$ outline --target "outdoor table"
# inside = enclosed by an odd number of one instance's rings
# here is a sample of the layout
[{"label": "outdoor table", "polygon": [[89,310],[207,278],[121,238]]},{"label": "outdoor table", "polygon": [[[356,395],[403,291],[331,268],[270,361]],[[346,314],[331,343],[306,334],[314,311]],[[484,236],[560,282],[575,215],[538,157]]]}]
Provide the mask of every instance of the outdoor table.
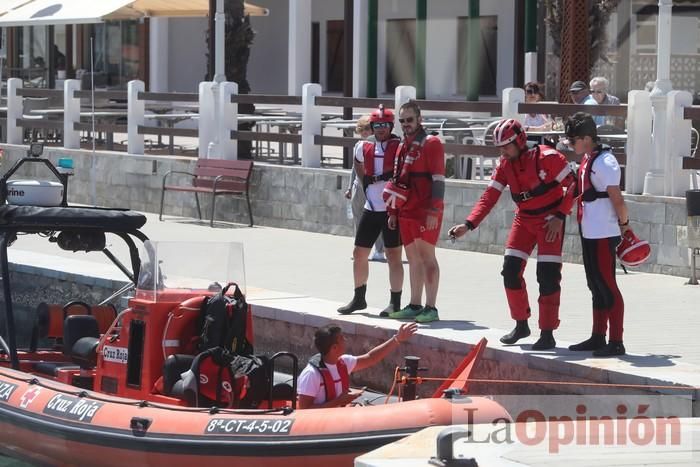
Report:
[{"label": "outdoor table", "polygon": [[[147,119],[151,119],[156,120],[159,126],[161,126],[162,122],[165,122],[168,128],[173,128],[176,123],[191,119],[195,120],[199,118],[199,113],[187,112],[189,113],[160,113],[146,114],[143,116]],[[170,134],[168,148],[169,154],[174,154],[174,136]],[[162,146],[162,135],[158,135],[158,147]]]}]

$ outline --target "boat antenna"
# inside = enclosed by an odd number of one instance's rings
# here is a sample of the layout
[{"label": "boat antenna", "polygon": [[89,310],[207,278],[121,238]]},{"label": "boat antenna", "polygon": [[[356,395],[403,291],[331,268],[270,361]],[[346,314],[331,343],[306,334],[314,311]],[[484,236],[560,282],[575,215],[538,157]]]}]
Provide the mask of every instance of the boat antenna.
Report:
[{"label": "boat antenna", "polygon": [[90,190],[91,204],[96,207],[96,184],[95,180],[96,154],[96,144],[95,121],[95,85],[94,62],[94,35],[91,35],[90,40],[90,67],[91,89],[91,106],[92,142],[92,152],[90,172]]}]

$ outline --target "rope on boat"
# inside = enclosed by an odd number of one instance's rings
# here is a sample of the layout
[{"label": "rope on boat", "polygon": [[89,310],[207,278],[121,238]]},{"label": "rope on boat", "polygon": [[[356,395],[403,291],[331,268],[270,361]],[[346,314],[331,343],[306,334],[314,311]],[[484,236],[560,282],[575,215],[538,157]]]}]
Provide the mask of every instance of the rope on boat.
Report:
[{"label": "rope on boat", "polygon": [[411,381],[420,384],[427,381],[477,383],[500,384],[521,384],[544,385],[553,385],[558,386],[573,385],[589,387],[623,388],[632,389],[658,389],[669,390],[692,391],[700,390],[700,387],[692,386],[666,385],[621,384],[619,383],[603,383],[581,382],[556,381],[534,380],[484,379],[470,378],[466,379],[431,377],[413,377],[403,376],[397,380],[395,373],[395,377],[394,386],[396,383],[405,384]]}]

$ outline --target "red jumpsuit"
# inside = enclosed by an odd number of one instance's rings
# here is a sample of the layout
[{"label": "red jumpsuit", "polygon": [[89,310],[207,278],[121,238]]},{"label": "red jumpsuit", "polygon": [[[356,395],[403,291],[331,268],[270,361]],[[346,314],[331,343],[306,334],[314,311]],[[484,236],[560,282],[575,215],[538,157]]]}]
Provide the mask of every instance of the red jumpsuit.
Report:
[{"label": "red jumpsuit", "polygon": [[[437,243],[441,227],[444,205],[445,156],[442,142],[436,137],[425,133],[424,129],[420,128],[415,134],[403,140],[398,150],[398,157],[395,172],[399,174],[398,181],[409,187],[409,197],[398,213],[399,223],[402,243],[408,245],[419,238],[433,245]],[[438,226],[432,230],[426,230],[425,225],[428,214],[438,216]],[[389,214],[397,214],[392,209]]]},{"label": "red jumpsuit", "polygon": [[538,250],[537,278],[539,285],[539,326],[541,330],[555,330],[558,326],[563,236],[554,242],[545,242],[545,223],[554,216],[563,218],[570,213],[573,203],[575,177],[564,155],[548,146],[541,145],[531,149],[523,151],[516,160],[510,161],[505,156],[501,158],[488,187],[476,204],[466,221],[474,228],[481,223],[497,202],[506,186],[510,187],[511,195],[517,206],[511,230],[507,240],[502,274],[511,316],[515,320],[527,320],[531,314],[523,273],[527,260],[536,245]]}]

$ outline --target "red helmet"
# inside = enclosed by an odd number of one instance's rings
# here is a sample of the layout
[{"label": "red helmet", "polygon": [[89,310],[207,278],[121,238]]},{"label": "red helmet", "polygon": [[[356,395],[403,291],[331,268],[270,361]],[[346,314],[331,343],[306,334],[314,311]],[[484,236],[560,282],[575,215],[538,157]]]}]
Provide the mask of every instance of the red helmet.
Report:
[{"label": "red helmet", "polygon": [[643,263],[650,257],[651,251],[649,243],[638,238],[630,228],[623,235],[620,243],[616,249],[616,253],[619,260],[623,265],[630,267],[641,265]]},{"label": "red helmet", "polygon": [[370,115],[370,124],[373,123],[384,122],[389,123],[393,125],[395,118],[393,111],[390,109],[385,109],[383,105],[380,105],[378,109],[374,110]]},{"label": "red helmet", "polygon": [[498,123],[493,132],[494,144],[496,146],[504,146],[514,141],[519,148],[524,148],[527,144],[527,136],[520,123],[514,119],[503,119]]}]

